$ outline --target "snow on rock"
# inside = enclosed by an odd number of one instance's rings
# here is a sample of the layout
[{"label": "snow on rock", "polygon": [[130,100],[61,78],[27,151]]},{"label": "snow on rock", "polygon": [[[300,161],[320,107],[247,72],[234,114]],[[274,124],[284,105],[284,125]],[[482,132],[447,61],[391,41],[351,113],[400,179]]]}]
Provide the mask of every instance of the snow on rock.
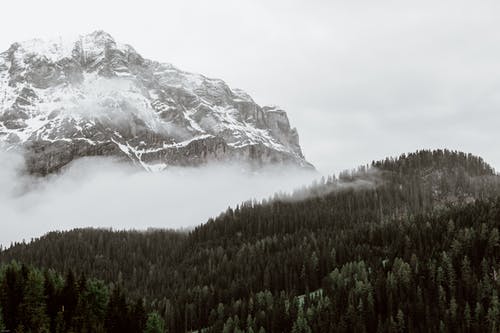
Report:
[{"label": "snow on rock", "polygon": [[195,165],[214,160],[236,159],[259,165],[271,163],[289,163],[305,167],[312,167],[304,158],[299,143],[297,131],[291,128],[285,111],[275,107],[260,107],[245,91],[230,88],[224,81],[182,71],[172,65],[144,59],[131,46],[118,43],[107,32],[97,31],[90,34],[71,38],[47,40],[36,39],[14,44],[6,51],[0,54],[0,143],[8,149],[21,148],[25,153],[29,172],[44,174],[56,171],[76,158],[86,156],[113,156],[132,161],[148,170],[162,170],[170,165]]}]

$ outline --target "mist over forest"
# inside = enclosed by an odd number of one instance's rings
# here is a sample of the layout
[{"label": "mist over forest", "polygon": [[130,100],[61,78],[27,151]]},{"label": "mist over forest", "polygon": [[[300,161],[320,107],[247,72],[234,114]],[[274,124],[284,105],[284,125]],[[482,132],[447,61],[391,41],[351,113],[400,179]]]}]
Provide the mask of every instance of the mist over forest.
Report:
[{"label": "mist over forest", "polygon": [[212,164],[196,168],[170,168],[161,172],[148,172],[129,164],[105,158],[87,158],[78,160],[69,165],[60,173],[44,177],[29,176],[23,170],[23,157],[14,153],[0,153],[0,210],[2,214],[0,221],[0,245],[6,246],[13,242],[28,241],[33,237],[38,237],[50,231],[86,227],[144,230],[150,228],[182,229],[196,226],[219,214],[230,206],[234,206],[244,201],[271,197],[277,192],[288,192],[319,179],[320,175],[313,170],[302,170],[291,167],[271,167],[252,171],[248,166],[241,164]]}]

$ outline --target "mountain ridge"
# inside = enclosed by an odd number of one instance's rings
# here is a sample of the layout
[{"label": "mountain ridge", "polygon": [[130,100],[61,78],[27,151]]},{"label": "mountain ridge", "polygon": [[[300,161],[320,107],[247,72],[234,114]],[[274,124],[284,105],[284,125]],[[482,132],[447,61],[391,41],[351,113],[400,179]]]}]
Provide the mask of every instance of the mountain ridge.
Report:
[{"label": "mountain ridge", "polygon": [[76,158],[87,156],[112,156],[125,160],[130,160],[148,170],[161,170],[171,165],[198,165],[214,160],[233,160],[247,162],[256,166],[285,163],[308,168],[313,168],[305,159],[300,146],[297,130],[291,127],[286,112],[275,106],[260,106],[246,93],[240,89],[232,89],[222,80],[183,71],[170,64],[145,59],[130,45],[117,43],[112,36],[103,31],[96,31],[73,40],[46,41],[38,39],[12,44],[8,50],[0,54],[0,141],[9,149],[23,149],[26,153],[27,170],[37,174],[46,174],[56,171]]}]

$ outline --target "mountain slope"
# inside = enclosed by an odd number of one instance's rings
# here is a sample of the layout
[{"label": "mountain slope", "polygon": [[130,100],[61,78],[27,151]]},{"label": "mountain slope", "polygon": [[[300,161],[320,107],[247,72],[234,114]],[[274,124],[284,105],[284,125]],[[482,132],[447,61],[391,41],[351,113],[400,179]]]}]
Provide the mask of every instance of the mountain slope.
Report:
[{"label": "mountain slope", "polygon": [[[315,300],[306,300],[306,306],[315,306],[307,321],[319,331],[348,332],[355,325],[367,325],[358,332],[385,332],[402,310],[405,323],[419,331],[438,331],[439,325],[455,325],[448,308],[456,306],[460,313],[479,302],[482,309],[478,314],[478,332],[485,330],[487,309],[495,306],[494,292],[500,292],[499,266],[500,254],[500,199],[500,177],[480,158],[467,154],[441,150],[418,152],[374,163],[355,172],[347,172],[290,195],[259,203],[247,203],[229,210],[186,234],[165,231],[135,232],[114,232],[107,230],[79,230],[51,233],[28,244],[18,244],[0,254],[0,262],[15,260],[61,271],[72,269],[109,281],[121,281],[133,296],[146,297],[150,305],[164,313],[172,331],[178,332],[210,326],[218,333],[226,320],[253,316],[266,331],[288,332],[300,315],[296,312],[276,313],[284,302],[293,307],[295,297],[323,287],[331,303],[316,307]],[[462,273],[465,255],[469,261]]]},{"label": "mountain slope", "polygon": [[277,107],[261,107],[246,93],[238,89],[231,89],[224,81],[182,71],[171,65],[145,59],[130,46],[118,43],[108,34],[100,30],[74,39],[45,41],[35,40],[13,44],[7,51],[0,54],[0,140],[8,149],[19,148],[26,152],[28,170],[34,173],[45,174],[55,171],[80,156],[112,156],[131,160],[149,170],[163,169],[169,165],[197,165],[212,160],[236,160],[258,165],[273,163],[288,163],[304,167],[311,167],[302,154],[296,129],[291,128],[286,112]]}]

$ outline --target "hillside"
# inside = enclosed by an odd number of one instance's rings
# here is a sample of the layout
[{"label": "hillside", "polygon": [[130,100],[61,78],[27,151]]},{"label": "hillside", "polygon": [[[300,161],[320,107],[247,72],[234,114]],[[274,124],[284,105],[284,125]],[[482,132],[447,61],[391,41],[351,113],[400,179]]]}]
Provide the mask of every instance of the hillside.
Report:
[{"label": "hillside", "polygon": [[[188,233],[168,231],[126,232],[87,229],[51,233],[28,244],[17,244],[1,252],[0,260],[5,263],[12,260],[62,272],[71,270],[123,286],[131,300],[144,296],[147,309],[158,310],[164,317],[171,333],[204,328],[214,332],[239,330],[254,332],[264,328],[266,332],[358,332],[457,331],[494,332],[499,328],[500,256],[500,181],[494,170],[480,158],[463,153],[439,150],[418,152],[382,161],[331,177],[309,187],[259,203],[249,202],[231,209]],[[323,290],[309,297],[309,292]],[[296,297],[305,294],[300,303]]]}]

